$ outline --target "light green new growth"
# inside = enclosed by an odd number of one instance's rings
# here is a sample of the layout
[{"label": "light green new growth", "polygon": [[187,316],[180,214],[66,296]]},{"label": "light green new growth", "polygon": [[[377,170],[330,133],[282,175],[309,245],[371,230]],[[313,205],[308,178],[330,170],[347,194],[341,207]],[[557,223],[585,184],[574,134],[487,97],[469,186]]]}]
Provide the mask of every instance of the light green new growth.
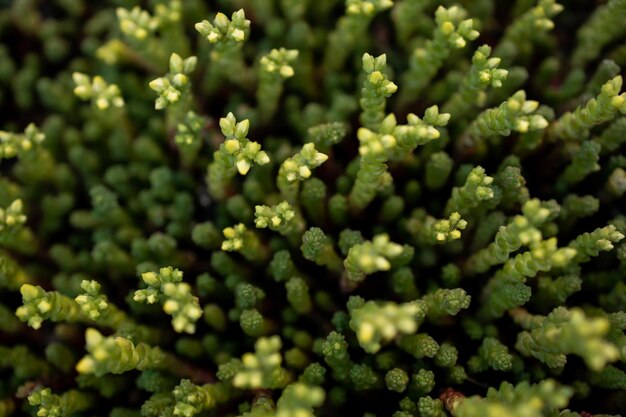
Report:
[{"label": "light green new growth", "polygon": [[383,11],[393,6],[393,1],[389,0],[346,0],[345,4],[347,14],[352,15],[359,15],[363,16],[372,15],[379,12]]},{"label": "light green new growth", "polygon": [[447,203],[445,212],[448,213],[458,212],[462,215],[466,215],[470,210],[479,206],[484,201],[494,198],[494,192],[492,186],[493,178],[486,175],[484,168],[479,166],[472,169],[462,187],[454,187],[450,198]]},{"label": "light green new growth", "polygon": [[599,256],[600,251],[609,251],[613,249],[613,244],[620,241],[625,237],[622,233],[618,231],[614,225],[609,225],[602,228],[598,228],[592,232],[587,232],[580,235],[573,241],[568,246],[576,251],[576,255],[573,261],[577,263],[589,261],[591,257]]},{"label": "light green new growth", "polygon": [[465,229],[468,222],[462,219],[459,213],[455,212],[450,215],[448,219],[443,219],[437,220],[432,216],[427,214],[424,209],[420,208],[414,210],[411,216],[406,223],[406,230],[414,236],[420,245],[444,244],[461,238],[461,230]]},{"label": "light green new growth", "polygon": [[174,416],[191,417],[202,412],[214,408],[220,402],[222,402],[229,397],[222,383],[212,384],[207,384],[200,386],[194,384],[188,379],[182,379],[172,392],[175,402],[173,412]]},{"label": "light green new growth", "polygon": [[297,200],[300,182],[301,182],[311,177],[312,169],[316,168],[325,162],[329,157],[325,154],[317,151],[313,143],[306,143],[298,153],[284,161],[280,166],[277,178],[277,185],[283,197],[292,204],[296,204]]},{"label": "light green new growth", "polygon": [[529,49],[525,46],[534,41],[541,40],[543,35],[554,28],[554,22],[551,20],[564,9],[562,5],[558,4],[555,0],[538,0],[536,6],[531,8],[511,23],[507,28],[503,36],[495,50],[495,54],[503,59],[507,64],[520,55],[521,51]]},{"label": "light green new growth", "polygon": [[445,127],[450,119],[450,114],[446,113],[440,113],[438,106],[434,105],[425,110],[423,119],[410,112],[407,116],[408,125],[401,125],[395,126],[395,117],[392,119],[394,127],[393,135],[397,138],[397,148],[392,150],[394,159],[399,158],[403,158],[412,152],[419,146],[423,146],[440,137],[442,133],[435,127]]},{"label": "light green new growth", "polygon": [[393,82],[389,81],[387,76],[384,72],[386,65],[386,56],[384,53],[376,58],[367,53],[362,56],[363,66],[363,70],[366,74],[361,91],[360,105],[362,110],[360,117],[360,121],[363,127],[376,132],[385,116],[385,111],[386,99],[397,91],[397,87]]},{"label": "light green new growth", "polygon": [[232,14],[230,19],[222,13],[217,13],[212,24],[207,19],[195,24],[195,28],[213,47],[210,54],[211,64],[210,71],[206,74],[209,75],[209,80],[213,83],[212,88],[216,87],[222,77],[225,77],[232,81],[236,81],[240,76],[241,77],[246,69],[242,54],[242,46],[249,37],[250,33],[250,21],[246,19],[244,10],[240,9]]},{"label": "light green new growth", "polygon": [[613,344],[608,342],[603,338],[609,330],[609,321],[604,317],[596,317],[590,318],[579,308],[568,309],[564,307],[557,307],[547,316],[533,326],[530,330],[519,333],[516,345],[516,349],[526,356],[533,356],[551,368],[563,368],[567,362],[566,355],[573,354],[582,357],[589,368],[595,371],[599,371],[609,362],[613,362],[619,358],[619,351]]},{"label": "light green new growth", "polygon": [[619,203],[626,195],[626,99],[621,72],[626,62],[626,0],[571,0],[565,9],[555,0],[115,0],[107,3],[76,0],[0,2],[0,35],[10,40],[0,45],[0,105],[8,110],[0,127],[0,213],[0,417],[24,413],[41,417],[106,416],[113,417],[322,417],[590,417],[619,412],[626,385],[626,217]]},{"label": "light green new growth", "polygon": [[440,114],[436,105],[426,109],[423,120],[411,113],[407,117],[408,125],[398,125],[393,113],[384,118],[377,133],[365,128],[361,128],[356,132],[360,143],[359,152],[361,157],[357,177],[349,196],[349,201],[353,210],[362,211],[375,197],[378,190],[386,179],[390,178],[387,169],[386,161],[393,158],[398,159],[404,158],[418,146],[426,144],[440,137],[440,133],[435,127],[445,126],[450,118],[450,114],[444,113]]},{"label": "light green new growth", "polygon": [[526,100],[526,91],[520,90],[496,108],[488,109],[482,112],[472,123],[468,129],[468,133],[476,140],[481,140],[496,136],[509,136],[512,130],[523,133],[531,131],[543,129],[548,126],[548,121],[542,116],[538,114],[532,114],[537,110],[539,103],[533,100]]},{"label": "light green new growth", "polygon": [[[172,44],[167,45],[164,39],[157,37],[157,30],[165,39],[168,25],[163,16],[153,16],[147,11],[136,5],[130,10],[119,7],[115,10],[118,25],[124,41],[118,38],[114,38],[106,42],[96,50],[96,57],[110,65],[114,65],[122,61],[128,61],[141,66],[151,72],[160,72],[160,64],[165,59],[168,52],[172,50]],[[170,12],[167,17],[173,18],[177,13]],[[171,1],[171,6],[175,5],[179,1]],[[156,6],[155,10],[159,11],[160,7]]]},{"label": "light green new growth", "polygon": [[501,316],[506,310],[523,305],[530,299],[531,290],[525,283],[527,277],[534,277],[541,271],[546,272],[555,267],[563,267],[569,264],[577,254],[577,250],[571,247],[557,248],[557,241],[555,237],[539,242],[533,245],[530,250],[519,254],[506,262],[502,268],[492,277],[485,287],[483,293],[483,304],[481,308],[481,314],[485,317],[495,318]]},{"label": "light green new growth", "polygon": [[297,382],[286,386],[276,404],[276,412],[274,417],[315,417],[313,413],[313,407],[319,407],[324,403],[325,393],[322,388],[305,384],[301,382]]},{"label": "light green new growth", "polygon": [[366,241],[351,247],[344,261],[347,277],[350,281],[359,282],[363,281],[367,275],[371,274],[378,271],[386,271],[391,268],[390,259],[393,259],[401,255],[403,251],[403,246],[389,241],[389,236],[386,234],[375,235],[372,241]]},{"label": "light green new growth", "polygon": [[147,345],[143,343],[133,344],[130,340],[120,336],[114,336],[104,337],[97,329],[89,328],[85,332],[86,348],[89,353],[82,358],[76,365],[76,370],[81,374],[92,374],[100,376],[110,373],[115,374],[120,374],[134,369],[141,370],[166,368],[171,364],[160,348]]},{"label": "light green new growth", "polygon": [[426,304],[421,301],[416,301],[408,303],[398,304],[392,302],[380,303],[373,301],[369,301],[359,307],[352,309],[350,313],[351,319],[349,324],[351,329],[356,333],[360,345],[367,353],[376,353],[381,349],[382,345],[391,341],[399,334],[412,334],[416,332],[419,326],[425,317],[427,309]]},{"label": "light green new growth", "polygon": [[469,369],[473,372],[484,372],[490,368],[497,371],[508,371],[512,369],[513,363],[513,357],[509,352],[508,348],[497,339],[492,337],[485,337],[478,351],[477,355],[470,358],[468,362]]},{"label": "light green new growth", "polygon": [[250,20],[246,19],[244,10],[240,9],[232,14],[230,19],[222,13],[217,13],[212,24],[207,19],[195,24],[195,28],[213,47],[210,55],[211,63],[212,64],[208,73],[213,88],[217,87],[221,78],[225,77],[233,82],[241,81],[246,69],[242,54],[242,45],[249,38],[250,32]]},{"label": "light green new growth", "polygon": [[15,199],[9,206],[5,208],[0,208],[0,235],[5,234],[10,234],[18,229],[26,223],[27,218],[25,214],[23,214],[23,204],[21,199]]},{"label": "light green new growth", "polygon": [[475,52],[472,58],[472,64],[469,72],[460,87],[446,102],[443,106],[443,110],[447,113],[453,114],[456,120],[467,116],[474,107],[481,107],[485,104],[486,98],[485,90],[489,87],[497,88],[501,87],[503,82],[508,77],[508,71],[504,69],[498,68],[501,61],[499,57],[490,57],[491,51],[491,47],[487,45],[481,45]]},{"label": "light green new growth", "polygon": [[350,54],[363,40],[367,35],[367,30],[370,23],[377,14],[393,6],[393,0],[345,0],[345,6],[346,14],[340,18],[334,31],[329,34],[328,39],[328,44],[325,49],[324,66],[327,72],[336,71],[343,67]]},{"label": "light green new growth", "polygon": [[[621,73],[621,67],[612,59],[604,59],[599,62],[593,74],[592,74],[580,99],[586,99],[600,92],[601,88],[603,84]],[[575,74],[582,70],[576,69],[571,72]]]},{"label": "light green new growth", "polygon": [[45,140],[45,135],[39,131],[35,124],[31,123],[25,128],[23,134],[11,133],[13,132],[0,131],[0,160],[12,158],[16,156],[20,157],[26,154],[30,151],[34,149]]},{"label": "light green new growth", "polygon": [[280,233],[281,234],[287,236],[299,233],[298,223],[300,223],[296,217],[296,213],[291,205],[286,200],[280,203],[271,207],[263,205],[259,205],[255,206],[255,226],[258,228],[269,228]]},{"label": "light green new growth", "polygon": [[180,22],[183,16],[183,4],[182,0],[171,0],[165,4],[156,4],[154,7],[154,12],[159,22],[161,28]]},{"label": "light green new growth", "polygon": [[449,219],[444,219],[436,221],[431,227],[428,227],[430,236],[435,242],[440,244],[450,242],[459,239],[461,236],[461,230],[465,229],[467,225],[467,221],[462,219],[460,214],[456,211],[449,215]]},{"label": "light green new growth", "polygon": [[120,29],[123,34],[140,42],[145,40],[157,30],[159,25],[159,19],[150,15],[147,11],[143,10],[138,6],[135,6],[131,11],[123,8],[117,8],[116,13]]},{"label": "light green new growth", "polygon": [[239,223],[233,227],[228,227],[223,230],[223,233],[226,240],[222,241],[221,249],[225,251],[239,251],[243,249],[244,245],[244,241],[248,231],[246,227],[243,223]]},{"label": "light green new growth", "polygon": [[53,394],[50,388],[38,388],[28,396],[28,403],[32,406],[38,406],[36,414],[39,417],[64,417],[79,413],[93,406],[94,399],[91,395],[75,390],[70,390],[60,395]]},{"label": "light green new growth", "polygon": [[108,302],[107,296],[100,293],[101,285],[96,281],[83,280],[80,285],[85,292],[75,297],[75,300],[78,304],[84,315],[88,317],[92,320],[103,325],[117,329],[129,319],[124,312],[120,310],[114,305]]},{"label": "light green new growth", "polygon": [[575,141],[582,141],[589,137],[590,131],[593,127],[612,120],[620,113],[626,115],[626,93],[620,93],[623,80],[621,75],[608,81],[602,86],[600,94],[595,98],[590,99],[586,104],[578,107],[572,112],[568,112],[562,115],[556,122],[551,125],[550,134],[553,139],[559,139]]},{"label": "light green new growth", "polygon": [[396,138],[393,134],[396,124],[395,116],[391,113],[382,122],[378,133],[372,131],[363,127],[357,131],[357,137],[359,141],[359,153],[361,157],[359,169],[356,180],[350,193],[349,198],[350,205],[354,210],[361,211],[374,199],[378,190],[387,171],[387,166],[385,163],[390,157],[391,151],[397,144]]},{"label": "light green new growth", "polygon": [[540,226],[547,220],[550,215],[550,210],[541,206],[541,201],[537,199],[527,200],[522,207],[522,211],[523,215],[516,215],[508,225],[500,227],[492,243],[487,247],[473,254],[468,260],[465,269],[471,273],[483,273],[493,266],[507,261],[510,254],[518,250],[523,246],[529,246],[538,242],[542,239],[541,233],[536,227]]},{"label": "light green new growth", "polygon": [[485,398],[474,396],[465,398],[461,396],[448,398],[447,403],[453,417],[475,417],[496,416],[519,417],[544,417],[553,413],[566,406],[573,393],[571,388],[558,386],[553,379],[547,379],[531,386],[526,380],[514,386],[508,382],[502,382],[499,389],[490,387]]},{"label": "light green new growth", "polygon": [[251,261],[261,261],[267,257],[267,250],[262,244],[258,236],[252,231],[247,229],[243,223],[236,224],[237,225],[223,229],[223,234],[226,239],[222,242],[221,249],[224,251],[235,251],[239,252],[247,259]]},{"label": "light green new growth", "polygon": [[[228,47],[238,46],[246,40],[249,35],[250,20],[245,19],[245,11],[241,9],[232,14],[231,19],[222,13],[217,13],[212,24],[207,19],[195,24],[195,29],[212,44],[219,45],[225,48]],[[211,57],[215,60],[221,59],[220,55]]]},{"label": "light green new growth", "polygon": [[155,102],[155,109],[162,109],[172,105],[180,104],[186,106],[189,99],[190,81],[188,75],[195,69],[198,59],[194,56],[184,59],[176,53],[172,53],[169,62],[169,73],[164,77],[160,77],[153,80],[149,83],[149,87],[156,92],[158,96]]},{"label": "light green new growth", "polygon": [[342,261],[334,248],[331,240],[324,233],[320,228],[312,227],[304,233],[302,240],[301,250],[305,259],[312,261],[319,265],[328,267],[330,270],[337,271],[341,271],[343,267]]},{"label": "light green new growth", "polygon": [[71,75],[75,85],[73,92],[77,96],[83,100],[90,100],[95,107],[100,110],[105,110],[111,107],[118,108],[124,107],[124,100],[121,96],[120,88],[114,84],[108,84],[101,76],[97,75],[92,78],[86,74],[75,72]]},{"label": "light green new growth", "polygon": [[[262,337],[255,342],[255,353],[245,353],[241,359],[240,366],[232,377],[232,383],[236,388],[245,389],[256,389],[260,388],[273,389],[279,389],[285,387],[291,378],[290,373],[285,369],[281,367],[282,359],[280,352],[282,345],[280,337],[276,336],[266,338]],[[220,365],[221,372],[223,365]]]},{"label": "light green new growth", "polygon": [[265,165],[270,161],[269,157],[265,151],[261,150],[261,146],[259,143],[252,141],[246,137],[249,130],[249,120],[246,119],[240,122],[236,121],[235,117],[231,112],[225,118],[221,118],[219,123],[221,130],[225,137],[225,141],[213,155],[213,160],[208,167],[208,173],[206,178],[210,193],[214,197],[218,199],[225,198],[227,189],[231,179],[235,177],[238,171],[240,175],[246,175],[253,164]]},{"label": "light green new growth", "polygon": [[170,267],[163,267],[157,272],[147,272],[142,274],[142,280],[149,288],[135,291],[133,298],[135,301],[150,304],[158,302],[162,303],[164,312],[172,317],[172,326],[176,332],[195,333],[195,322],[202,316],[202,310],[200,307],[198,298],[191,293],[191,286],[187,283],[182,282],[183,273],[177,269]]},{"label": "light green new growth", "polygon": [[17,308],[16,315],[22,322],[27,322],[29,326],[35,329],[39,329],[43,320],[50,320],[54,322],[84,322],[89,320],[82,313],[79,304],[72,299],[56,291],[46,292],[43,288],[29,284],[23,284],[20,289],[22,295],[23,305]]},{"label": "light green new growth", "polygon": [[433,34],[433,38],[427,41],[423,48],[417,48],[411,55],[409,62],[409,68],[403,77],[402,90],[403,95],[409,95],[404,100],[411,99],[416,95],[431,81],[443,64],[453,49],[465,48],[467,41],[471,41],[479,37],[479,32],[474,29],[474,19],[465,19],[467,13],[461,6],[454,6],[447,8],[439,6],[435,13],[435,19],[437,26]]},{"label": "light green new growth", "polygon": [[294,76],[294,70],[292,66],[299,54],[298,50],[288,50],[284,48],[274,49],[260,59],[259,82],[257,89],[257,102],[261,120],[266,121],[273,117],[278,106],[279,100],[283,90],[283,81]]},{"label": "light green new growth", "polygon": [[577,43],[572,58],[573,65],[584,66],[601,54],[603,47],[626,33],[626,28],[624,24],[626,17],[626,0],[609,0],[606,4],[598,7],[579,29],[577,33]]}]

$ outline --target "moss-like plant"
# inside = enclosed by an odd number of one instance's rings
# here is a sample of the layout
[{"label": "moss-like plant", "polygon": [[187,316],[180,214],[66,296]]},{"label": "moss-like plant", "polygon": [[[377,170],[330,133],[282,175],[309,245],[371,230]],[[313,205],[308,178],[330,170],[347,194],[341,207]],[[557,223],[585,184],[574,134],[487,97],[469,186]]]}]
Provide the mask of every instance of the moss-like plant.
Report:
[{"label": "moss-like plant", "polygon": [[0,416],[223,417],[583,417],[624,414],[626,407],[626,213],[626,94],[622,86],[626,61],[626,0],[577,1],[537,0],[102,0],[0,0]]}]

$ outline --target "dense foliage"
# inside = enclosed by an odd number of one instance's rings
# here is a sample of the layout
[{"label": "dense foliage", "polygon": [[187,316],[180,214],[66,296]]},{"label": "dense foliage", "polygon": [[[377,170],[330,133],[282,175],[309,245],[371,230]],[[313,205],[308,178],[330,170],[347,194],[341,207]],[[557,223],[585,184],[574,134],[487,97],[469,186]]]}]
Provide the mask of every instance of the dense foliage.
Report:
[{"label": "dense foliage", "polygon": [[626,188],[626,98],[620,69],[626,66],[626,1],[476,0],[4,0],[0,8],[0,416],[29,414],[41,417],[89,416],[392,417],[589,417],[626,411],[626,215],[623,211]]}]

